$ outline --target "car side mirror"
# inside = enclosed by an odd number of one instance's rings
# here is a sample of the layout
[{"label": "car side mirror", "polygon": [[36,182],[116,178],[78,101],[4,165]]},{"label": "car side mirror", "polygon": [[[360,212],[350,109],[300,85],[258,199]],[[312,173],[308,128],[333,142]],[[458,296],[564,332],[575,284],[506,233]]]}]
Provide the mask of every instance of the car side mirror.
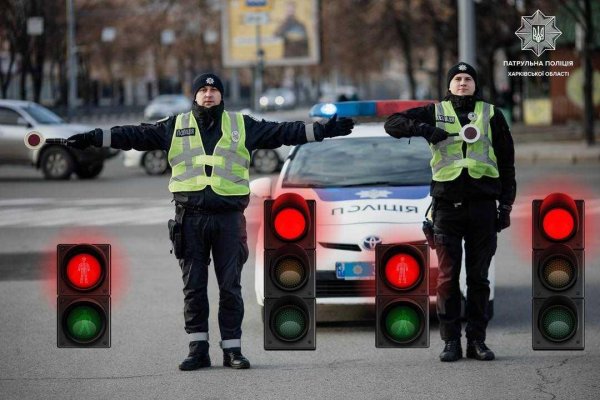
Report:
[{"label": "car side mirror", "polygon": [[17,125],[20,126],[24,126],[28,128],[31,128],[32,126],[26,119],[22,117],[18,117],[17,120]]},{"label": "car side mirror", "polygon": [[250,190],[253,197],[264,198],[271,198],[271,193],[272,179],[267,177],[259,178],[254,180],[249,183]]}]

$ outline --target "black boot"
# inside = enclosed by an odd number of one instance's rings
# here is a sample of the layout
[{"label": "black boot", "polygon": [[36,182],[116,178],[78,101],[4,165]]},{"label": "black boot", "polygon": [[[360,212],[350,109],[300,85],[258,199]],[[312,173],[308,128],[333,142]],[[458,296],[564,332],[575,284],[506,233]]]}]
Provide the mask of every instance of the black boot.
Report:
[{"label": "black boot", "polygon": [[192,341],[189,345],[189,352],[188,357],[184,359],[182,363],[179,365],[179,369],[183,371],[188,371],[212,366],[208,352],[209,345],[207,341]]},{"label": "black boot", "polygon": [[468,358],[471,358],[483,361],[487,361],[494,360],[495,356],[493,352],[486,346],[483,340],[469,340],[467,343],[467,350],[466,354]]},{"label": "black boot", "polygon": [[455,340],[451,340],[445,341],[445,346],[439,357],[442,362],[451,362],[456,361],[462,358],[462,349],[460,339]]},{"label": "black boot", "polygon": [[235,348],[229,348],[223,349],[223,366],[228,367],[235,369],[246,369],[250,368],[250,363],[248,359],[241,354],[241,350],[240,346]]}]

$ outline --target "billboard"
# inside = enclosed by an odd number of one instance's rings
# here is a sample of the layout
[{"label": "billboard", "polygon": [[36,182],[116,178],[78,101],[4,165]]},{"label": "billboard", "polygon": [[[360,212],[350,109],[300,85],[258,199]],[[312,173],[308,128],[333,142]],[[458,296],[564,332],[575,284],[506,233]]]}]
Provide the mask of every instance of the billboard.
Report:
[{"label": "billboard", "polygon": [[264,61],[266,66],[304,65],[317,64],[319,60],[319,28],[318,24],[319,16],[317,0],[226,0],[222,15],[222,24],[223,64],[227,67],[235,67],[256,65],[258,60],[258,41],[264,53]]}]

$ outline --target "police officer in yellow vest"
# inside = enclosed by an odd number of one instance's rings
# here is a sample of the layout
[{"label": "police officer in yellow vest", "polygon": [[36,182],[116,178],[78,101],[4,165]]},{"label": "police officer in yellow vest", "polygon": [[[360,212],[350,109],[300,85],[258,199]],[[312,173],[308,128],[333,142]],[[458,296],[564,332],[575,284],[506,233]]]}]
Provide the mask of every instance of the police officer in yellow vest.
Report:
[{"label": "police officer in yellow vest", "polygon": [[271,149],[284,145],[295,145],[351,133],[354,123],[351,119],[334,117],[325,123],[287,122],[283,123],[258,121],[247,115],[225,111],[223,100],[224,87],[218,75],[207,73],[197,77],[191,86],[194,102],[191,111],[150,124],[138,126],[118,126],[105,131],[98,129],[68,138],[70,145],[79,148],[90,146],[107,146],[119,149],[155,150],[160,149],[167,151],[172,173],[168,188],[173,194],[176,205],[175,219],[169,222],[169,230],[175,253],[182,271],[183,280],[185,329],[189,338],[189,355],[178,367],[182,370],[193,370],[210,366],[208,334],[209,305],[207,295],[208,269],[211,251],[220,294],[218,317],[224,366],[239,369],[250,368],[250,363],[241,353],[241,327],[244,311],[240,282],[242,267],[248,257],[246,222],[243,213],[249,202],[249,169],[252,151],[261,148]]},{"label": "police officer in yellow vest", "polygon": [[385,125],[386,132],[396,138],[422,136],[429,142],[432,153],[432,178],[431,187],[434,242],[439,263],[439,273],[437,283],[437,311],[440,322],[440,333],[445,345],[440,357],[441,361],[455,361],[462,358],[460,313],[462,302],[459,284],[459,277],[464,243],[467,282],[466,317],[467,357],[482,360],[494,360],[494,354],[485,344],[487,325],[493,311],[489,298],[488,268],[497,246],[497,233],[510,225],[510,214],[516,194],[513,141],[507,124],[501,112],[492,105],[483,101],[479,95],[476,70],[469,64],[462,62],[449,69],[447,79],[449,92],[441,103],[415,108],[390,116]]}]

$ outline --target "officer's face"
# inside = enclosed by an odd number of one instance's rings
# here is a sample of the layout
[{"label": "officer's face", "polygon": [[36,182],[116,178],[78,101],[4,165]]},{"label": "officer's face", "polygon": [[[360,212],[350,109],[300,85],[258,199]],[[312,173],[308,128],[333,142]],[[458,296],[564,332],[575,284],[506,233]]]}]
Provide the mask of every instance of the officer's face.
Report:
[{"label": "officer's face", "polygon": [[213,86],[205,86],[200,88],[196,95],[195,101],[199,105],[204,107],[209,108],[213,106],[221,104],[222,97],[221,93]]},{"label": "officer's face", "polygon": [[449,89],[452,94],[462,96],[466,96],[473,95],[475,91],[476,87],[475,82],[472,77],[468,74],[464,73],[460,73],[455,75],[451,81]]}]

